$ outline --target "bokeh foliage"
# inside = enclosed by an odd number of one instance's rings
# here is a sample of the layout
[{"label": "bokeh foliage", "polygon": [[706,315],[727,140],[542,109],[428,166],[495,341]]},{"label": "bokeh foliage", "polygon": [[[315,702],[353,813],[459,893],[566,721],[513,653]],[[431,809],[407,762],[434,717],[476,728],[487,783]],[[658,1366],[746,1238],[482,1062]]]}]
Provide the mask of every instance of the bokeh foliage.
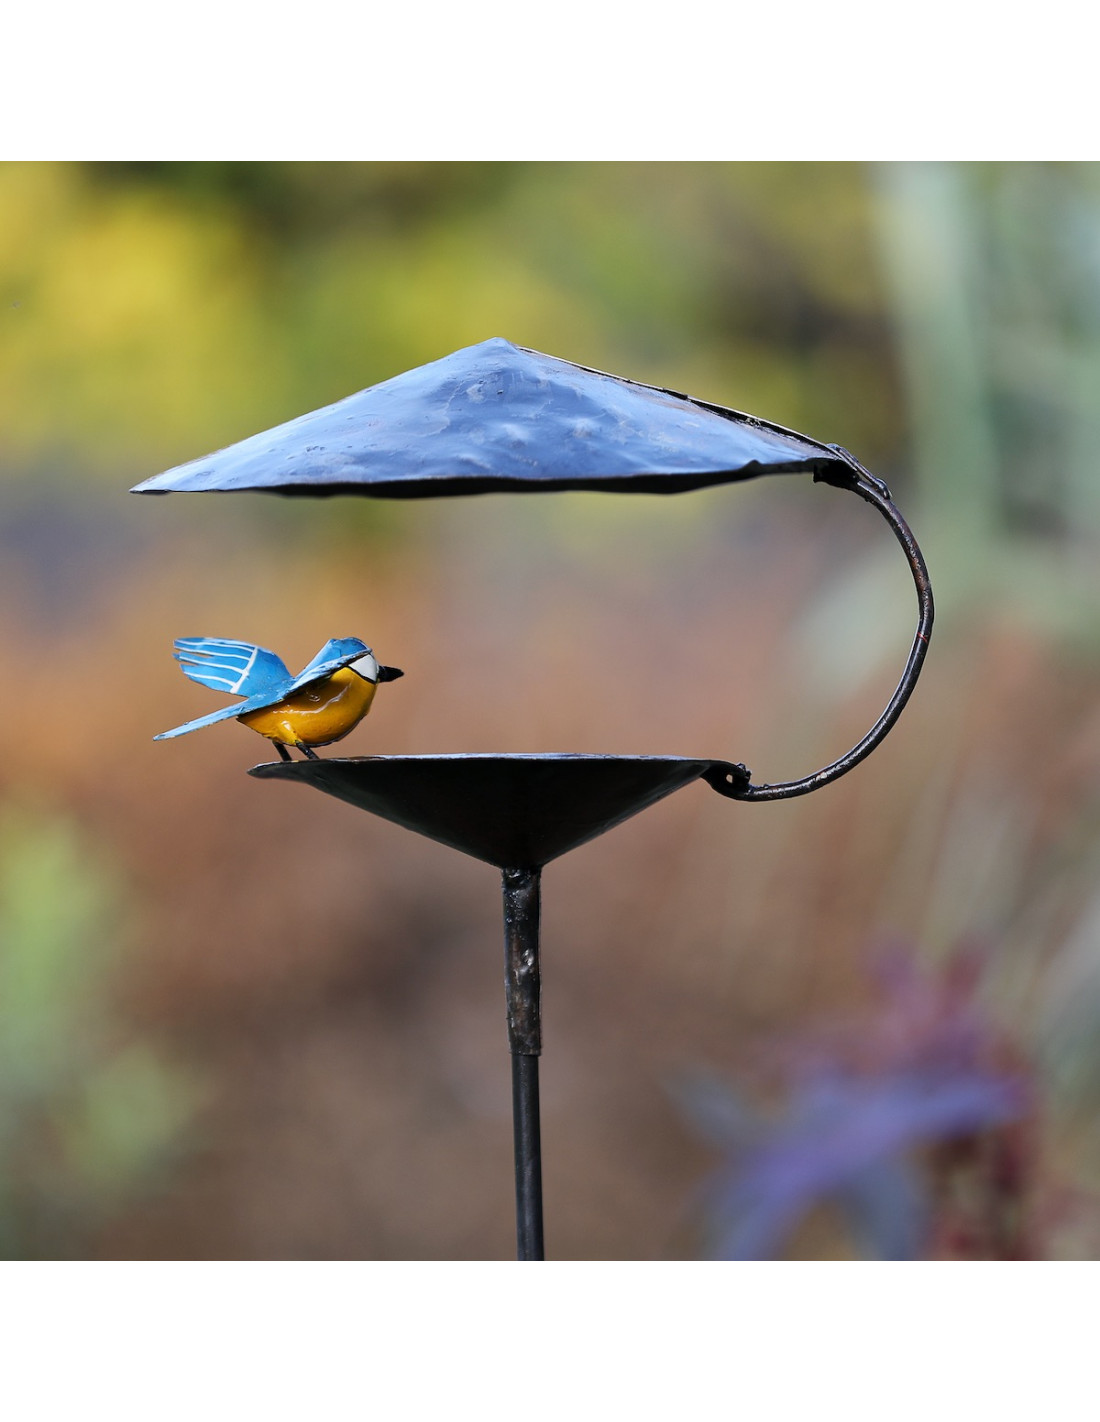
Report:
[{"label": "bokeh foliage", "polygon": [[103,477],[184,458],[493,334],[650,381],[678,380],[700,396],[729,401],[731,389],[749,406],[800,428],[830,428],[843,411],[838,436],[879,457],[891,438],[890,370],[872,352],[887,345],[883,298],[872,273],[871,192],[855,165],[575,164],[178,164],[7,165],[0,168],[3,428],[6,464],[36,466],[51,450]]},{"label": "bokeh foliage", "polygon": [[130,943],[123,888],[116,873],[65,817],[9,803],[0,824],[0,1256],[68,1257],[87,1246],[89,1233],[133,1194],[142,1192],[170,1164],[197,1099],[192,1081],[147,1043],[133,1039],[111,1001],[111,988]]},{"label": "bokeh foliage", "polygon": [[[346,501],[127,499],[131,482],[490,335],[736,407],[848,447],[892,484],[925,545],[940,602],[936,643],[921,690],[887,748],[827,795],[756,813],[685,796],[559,866],[561,903],[547,895],[558,973],[547,1077],[548,1170],[564,1249],[588,1255],[690,1251],[670,1221],[707,1164],[656,1085],[665,1072],[701,1069],[747,1081],[746,1044],[798,1032],[821,1009],[874,1011],[860,957],[877,934],[895,932],[938,971],[966,940],[984,944],[977,997],[993,1038],[1010,1042],[1042,1114],[1027,1178],[1099,1183],[1100,945],[1094,899],[1100,746],[1099,592],[1100,169],[1082,164],[188,163],[0,164],[0,649],[23,678],[62,666],[66,693],[28,699],[8,734],[20,747],[0,768],[8,824],[4,852],[4,1248],[10,1252],[448,1255],[507,1252],[507,1099],[499,1097],[495,894],[476,868],[326,806],[277,799],[242,781],[246,732],[153,747],[150,735],[208,706],[166,657],[172,635],[252,637],[300,664],[329,636],[357,632],[410,672],[347,750],[580,749],[735,755],[768,777],[802,772],[852,743],[888,695],[913,597],[889,540],[830,493],[780,481],[676,500],[581,497],[403,506]],[[1028,1232],[1051,1253],[1094,1248],[1079,1227]],[[608,1024],[607,998],[627,963],[633,987]],[[799,1249],[858,1249],[824,1234]],[[211,1087],[192,1115],[192,1072]]]}]

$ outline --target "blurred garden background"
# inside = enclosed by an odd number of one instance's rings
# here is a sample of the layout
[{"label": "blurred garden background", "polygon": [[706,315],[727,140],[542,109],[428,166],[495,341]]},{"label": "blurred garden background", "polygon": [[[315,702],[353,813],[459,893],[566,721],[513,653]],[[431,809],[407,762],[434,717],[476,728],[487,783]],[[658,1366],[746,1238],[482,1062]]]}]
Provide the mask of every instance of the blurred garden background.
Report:
[{"label": "blurred garden background", "polygon": [[198,634],[255,640],[300,667],[329,636],[359,635],[406,673],[336,754],[552,750],[717,756],[746,762],[760,781],[807,774],[856,742],[893,691],[912,633],[916,606],[902,554],[872,509],[796,476],[668,498],[585,494],[415,502],[127,495],[136,481],[490,336],[733,407],[846,447],[888,482],[924,547],[937,592],[938,624],[923,680],[895,732],[871,760],[819,796],[741,806],[694,785],[545,871],[543,1121],[548,1254],[553,1258],[1097,1258],[1100,1240],[1100,166],[1083,164],[173,163],[0,164],[0,660],[6,669],[0,777],[0,1254],[7,1258],[484,1259],[513,1252],[511,1121],[496,871],[319,795],[246,778],[268,748],[236,723],[161,745],[152,736],[217,704],[172,663],[172,638]]}]

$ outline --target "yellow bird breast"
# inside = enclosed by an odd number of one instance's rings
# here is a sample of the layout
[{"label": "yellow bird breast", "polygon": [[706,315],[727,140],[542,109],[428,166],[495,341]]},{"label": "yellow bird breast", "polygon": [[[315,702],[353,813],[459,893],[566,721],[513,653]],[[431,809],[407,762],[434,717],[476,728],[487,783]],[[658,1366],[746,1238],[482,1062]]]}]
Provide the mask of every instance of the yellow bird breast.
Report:
[{"label": "yellow bird breast", "polygon": [[243,724],[270,739],[288,745],[304,744],[313,747],[326,745],[345,737],[369,711],[377,686],[348,668],[341,668],[326,678],[305,687],[272,706],[248,713],[237,718]]}]

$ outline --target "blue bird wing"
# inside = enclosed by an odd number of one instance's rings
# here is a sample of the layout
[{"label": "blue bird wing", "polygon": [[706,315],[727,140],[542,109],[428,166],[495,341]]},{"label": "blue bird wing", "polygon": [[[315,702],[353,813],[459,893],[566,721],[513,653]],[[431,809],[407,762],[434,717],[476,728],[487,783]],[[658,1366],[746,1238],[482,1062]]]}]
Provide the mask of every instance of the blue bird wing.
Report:
[{"label": "blue bird wing", "polygon": [[[279,657],[269,650],[241,641],[200,637],[176,639],[174,656],[190,679],[218,691],[247,698],[262,693],[276,700],[287,693],[292,681],[289,671]],[[239,708],[234,708],[234,714],[239,714]]]},{"label": "blue bird wing", "polygon": [[359,638],[347,637],[329,640],[305,668],[291,681],[288,691],[300,689],[309,683],[323,678],[363,656],[371,653],[371,648]]}]

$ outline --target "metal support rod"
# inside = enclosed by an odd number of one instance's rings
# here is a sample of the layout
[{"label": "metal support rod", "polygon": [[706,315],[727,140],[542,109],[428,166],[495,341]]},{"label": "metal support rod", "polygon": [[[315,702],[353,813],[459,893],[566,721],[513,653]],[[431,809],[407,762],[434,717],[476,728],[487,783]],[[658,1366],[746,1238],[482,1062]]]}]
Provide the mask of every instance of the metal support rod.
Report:
[{"label": "metal support rod", "polygon": [[892,500],[888,486],[864,468],[847,450],[837,444],[827,446],[846,461],[848,469],[839,472],[834,468],[816,473],[815,481],[850,490],[877,509],[889,525],[905,553],[914,581],[918,606],[918,622],[909,656],[898,686],[878,721],[855,747],[823,769],[795,781],[772,784],[753,784],[746,766],[717,763],[703,778],[715,789],[733,799],[761,801],[790,798],[812,792],[847,773],[870,754],[894,726],[914,688],[925,659],[934,620],[934,604],[929,576],[923,555],[909,527]]},{"label": "metal support rod", "polygon": [[515,1157],[517,1260],[544,1260],[539,1100],[538,1057],[513,1053],[512,1062],[514,1145]]},{"label": "metal support rod", "polygon": [[505,868],[502,873],[506,989],[509,1043],[512,1059],[513,1108],[517,1239],[518,1260],[540,1260],[544,1259],[538,1066],[541,1042],[539,931],[540,923],[540,869]]}]

